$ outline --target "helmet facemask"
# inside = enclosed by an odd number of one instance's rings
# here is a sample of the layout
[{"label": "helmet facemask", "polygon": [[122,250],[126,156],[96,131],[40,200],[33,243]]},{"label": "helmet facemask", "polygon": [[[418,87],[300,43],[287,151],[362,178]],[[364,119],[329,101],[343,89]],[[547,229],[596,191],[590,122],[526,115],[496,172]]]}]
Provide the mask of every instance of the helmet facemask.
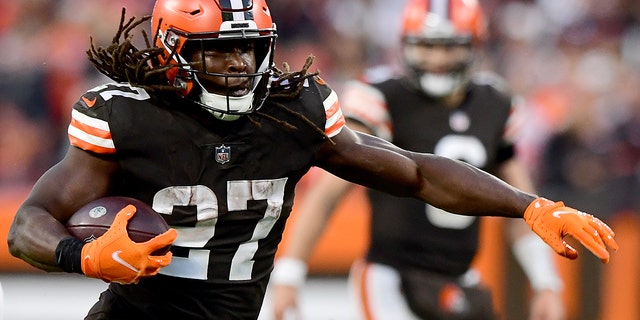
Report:
[{"label": "helmet facemask", "polygon": [[[449,39],[423,39],[420,41],[412,41],[405,39],[403,46],[403,60],[408,71],[409,77],[413,84],[427,95],[432,97],[439,98],[448,96],[466,87],[469,81],[469,70],[473,62],[473,56],[470,42],[466,43],[456,41],[454,42]],[[433,56],[437,53],[426,53],[433,52],[435,46],[441,48],[437,50],[442,50],[449,53],[445,59],[451,60],[444,62],[433,61]]]},{"label": "helmet facemask", "polygon": [[[189,83],[193,86],[188,95],[192,100],[222,120],[232,121],[238,119],[241,115],[249,114],[259,109],[265,101],[269,91],[269,80],[273,65],[273,54],[275,43],[275,35],[268,36],[246,37],[247,36],[237,37],[230,34],[226,35],[220,33],[214,38],[198,35],[184,36],[185,42],[176,58],[180,62],[173,86],[184,86]],[[255,59],[255,70],[249,70],[241,72],[212,72],[207,64],[206,52],[211,49],[218,50],[222,48],[244,47],[251,46]],[[243,90],[233,85],[241,80],[250,81],[248,92],[239,92]],[[195,62],[193,56],[196,51],[199,56],[198,63]],[[210,85],[215,82],[219,85],[211,87]],[[217,81],[212,80],[217,77]]]},{"label": "helmet facemask", "polygon": [[[206,39],[188,40],[184,47],[182,56],[191,64],[182,70],[188,77],[194,79],[195,89],[190,96],[198,95],[193,100],[222,120],[236,120],[242,115],[251,113],[260,108],[264,102],[269,90],[269,80],[273,64],[273,49],[274,41],[270,38],[251,38],[241,39],[220,37],[216,39]],[[252,52],[255,62],[247,64],[247,68],[255,68],[255,70],[248,70],[240,72],[211,72],[211,67],[207,63],[207,50],[213,50],[225,52],[245,47]],[[196,65],[191,61],[192,52],[197,52],[196,56],[200,62]],[[244,83],[240,87],[238,83]]]}]

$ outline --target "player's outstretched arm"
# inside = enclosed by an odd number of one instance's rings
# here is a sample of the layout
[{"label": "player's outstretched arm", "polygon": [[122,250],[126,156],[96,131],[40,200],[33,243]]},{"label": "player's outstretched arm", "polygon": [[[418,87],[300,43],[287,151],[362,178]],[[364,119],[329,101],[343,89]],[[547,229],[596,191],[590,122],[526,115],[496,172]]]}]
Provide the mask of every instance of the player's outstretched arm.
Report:
[{"label": "player's outstretched arm", "polygon": [[435,206],[454,213],[477,216],[482,215],[502,216],[514,218],[524,218],[536,233],[559,254],[572,259],[577,258],[577,252],[563,241],[565,236],[574,237],[605,263],[610,259],[607,247],[617,250],[614,234],[609,227],[593,216],[562,205],[555,205],[551,202],[513,187],[496,177],[465,163],[429,154],[414,153],[402,150],[381,139],[351,131],[346,127],[333,138],[334,145],[328,141],[318,153],[318,165],[347,180],[396,195],[416,197]]}]

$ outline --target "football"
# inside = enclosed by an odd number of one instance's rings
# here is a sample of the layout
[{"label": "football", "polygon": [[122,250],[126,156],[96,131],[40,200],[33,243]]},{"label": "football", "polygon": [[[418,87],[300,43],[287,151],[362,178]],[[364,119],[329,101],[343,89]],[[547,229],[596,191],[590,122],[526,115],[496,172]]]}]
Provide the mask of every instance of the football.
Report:
[{"label": "football", "polygon": [[[135,242],[144,242],[151,239],[157,235],[169,230],[169,227],[161,215],[155,211],[147,204],[140,200],[128,197],[114,196],[97,199],[85,205],[75,212],[67,222],[66,227],[70,234],[79,239],[85,242],[89,242],[97,238],[106,232],[109,228],[114,220],[117,213],[126,206],[130,204],[134,205],[137,209],[133,217],[128,221],[127,230],[129,237]],[[165,254],[170,248],[164,248],[153,253],[156,254]]]}]

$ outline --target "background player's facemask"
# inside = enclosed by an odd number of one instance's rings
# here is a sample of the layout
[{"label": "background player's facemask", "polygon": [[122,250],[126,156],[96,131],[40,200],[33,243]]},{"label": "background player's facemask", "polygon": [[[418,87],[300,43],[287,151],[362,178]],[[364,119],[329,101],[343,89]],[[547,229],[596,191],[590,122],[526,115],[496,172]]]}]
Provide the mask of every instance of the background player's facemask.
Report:
[{"label": "background player's facemask", "polygon": [[462,87],[464,82],[464,76],[460,73],[439,74],[429,73],[424,73],[420,76],[419,81],[420,87],[425,94],[438,98],[450,95],[458,89]]},{"label": "background player's facemask", "polygon": [[[426,45],[427,46],[435,46],[442,45],[442,42],[429,42],[426,44],[405,44],[404,57],[404,62],[409,74],[409,78],[413,84],[427,95],[432,97],[439,98],[448,96],[466,87],[469,81],[469,70],[473,60],[470,47],[465,44],[460,46],[457,50],[469,50],[467,54],[462,54],[458,60],[450,61],[436,61],[424,62],[430,60],[428,51],[433,49],[416,49],[416,46]],[[455,57],[447,57],[447,59],[455,59]]]},{"label": "background player's facemask", "polygon": [[440,98],[448,96],[461,89],[467,86],[469,79],[465,68],[462,70],[456,70],[443,74],[427,72],[422,72],[419,77],[419,81],[420,87],[424,93],[431,97]]}]

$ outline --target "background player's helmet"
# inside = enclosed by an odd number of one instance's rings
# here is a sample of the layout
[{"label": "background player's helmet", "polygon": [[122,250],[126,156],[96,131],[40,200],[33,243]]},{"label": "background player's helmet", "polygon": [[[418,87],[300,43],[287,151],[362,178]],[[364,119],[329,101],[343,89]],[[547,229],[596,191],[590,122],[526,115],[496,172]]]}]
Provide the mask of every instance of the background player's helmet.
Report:
[{"label": "background player's helmet", "polygon": [[433,72],[420,66],[407,48],[416,45],[462,45],[471,47],[472,43],[484,40],[486,33],[486,22],[481,8],[476,0],[409,0],[405,8],[402,25],[403,60],[410,74],[411,80],[428,95],[438,97],[447,96],[468,83],[469,76],[468,71],[473,60],[471,50],[468,58],[457,62],[445,72]]},{"label": "background player's helmet", "polygon": [[[180,89],[180,93],[185,97],[197,96],[194,101],[223,120],[234,120],[245,114],[249,114],[260,108],[268,95],[269,78],[273,68],[273,57],[275,46],[276,28],[265,0],[193,0],[189,1],[173,0],[158,0],[155,5],[152,17],[152,32],[156,32],[155,45],[164,49],[164,53],[159,59],[162,65],[174,64],[179,66],[168,69],[167,74],[170,84]],[[207,73],[205,65],[199,71],[186,65],[185,44],[191,48],[204,46],[204,44],[213,45],[210,41],[244,40],[244,38],[254,42],[257,68],[256,72],[251,74]],[[218,94],[207,91],[198,78],[199,74],[223,77],[227,80],[233,77],[251,77],[253,82],[250,93],[242,96],[233,96],[229,94]]]}]

